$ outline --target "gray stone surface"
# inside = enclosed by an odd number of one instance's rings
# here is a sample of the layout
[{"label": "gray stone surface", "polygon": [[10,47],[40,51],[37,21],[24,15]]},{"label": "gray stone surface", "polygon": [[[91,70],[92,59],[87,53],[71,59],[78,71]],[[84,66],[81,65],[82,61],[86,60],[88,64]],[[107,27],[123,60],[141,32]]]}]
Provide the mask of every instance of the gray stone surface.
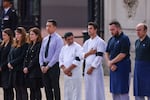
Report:
[{"label": "gray stone surface", "polygon": [[[105,86],[105,94],[106,100],[112,100],[111,95],[109,91],[109,76],[105,76],[104,78]],[[61,95],[62,99],[60,100],[65,100],[63,99],[63,95],[64,91],[63,93],[64,88],[63,85],[64,87],[63,82],[63,75],[62,73],[60,77],[60,81]],[[132,87],[133,81],[132,83],[133,79],[131,77],[131,81],[130,92],[130,100],[134,100],[133,93],[132,88],[133,90],[133,85]],[[82,82],[82,100],[85,100],[84,93],[84,79]],[[46,100],[44,90],[42,87],[41,91],[42,89],[42,100]],[[0,90],[0,100],[3,100],[3,93],[1,87]],[[28,91],[29,93],[29,90]]]}]

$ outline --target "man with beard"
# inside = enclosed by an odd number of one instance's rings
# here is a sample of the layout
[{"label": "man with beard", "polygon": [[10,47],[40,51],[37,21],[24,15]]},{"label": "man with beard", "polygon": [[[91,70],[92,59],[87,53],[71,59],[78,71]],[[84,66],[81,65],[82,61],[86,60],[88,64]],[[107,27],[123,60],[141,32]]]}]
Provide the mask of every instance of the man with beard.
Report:
[{"label": "man with beard", "polygon": [[110,91],[112,94],[113,100],[129,100],[129,94],[128,96],[129,90],[129,77],[131,70],[130,53],[129,55],[130,49],[130,43],[129,39],[122,31],[120,23],[116,21],[114,21],[109,24],[109,29],[112,35],[112,36],[108,42],[108,44],[106,50],[106,59],[108,66],[110,69]]}]

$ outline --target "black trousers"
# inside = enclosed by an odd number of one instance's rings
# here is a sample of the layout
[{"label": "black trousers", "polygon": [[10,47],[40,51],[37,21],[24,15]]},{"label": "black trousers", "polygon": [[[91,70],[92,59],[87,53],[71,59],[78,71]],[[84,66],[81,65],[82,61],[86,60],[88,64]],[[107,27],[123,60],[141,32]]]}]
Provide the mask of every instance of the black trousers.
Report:
[{"label": "black trousers", "polygon": [[43,79],[45,90],[47,100],[60,100],[60,93],[59,80],[60,72],[59,63],[56,63],[53,67],[49,68],[49,69],[47,73],[43,74]]},{"label": "black trousers", "polygon": [[14,95],[13,88],[3,88],[4,96],[4,100],[14,100]]},{"label": "black trousers", "polygon": [[27,88],[23,87],[15,87],[16,95],[16,100],[28,100],[28,97]]},{"label": "black trousers", "polygon": [[40,88],[44,87],[43,86],[42,82],[42,78],[28,78],[28,80],[26,81],[28,81],[27,85],[30,89],[30,100],[42,100],[42,96]]},{"label": "black trousers", "polygon": [[41,100],[42,97],[40,88],[30,88],[30,100]]}]

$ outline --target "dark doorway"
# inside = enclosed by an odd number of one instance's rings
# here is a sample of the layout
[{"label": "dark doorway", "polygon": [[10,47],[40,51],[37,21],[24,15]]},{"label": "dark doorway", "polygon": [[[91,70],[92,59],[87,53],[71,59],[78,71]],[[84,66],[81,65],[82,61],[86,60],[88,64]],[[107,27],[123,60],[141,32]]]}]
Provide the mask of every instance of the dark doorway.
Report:
[{"label": "dark doorway", "polygon": [[19,21],[20,25],[26,27],[24,28],[28,29],[35,26],[40,28],[41,24],[40,21],[41,9],[40,11],[41,7],[40,3],[41,5],[41,0],[16,0],[16,2],[14,2],[14,6],[18,7],[17,8],[17,10],[19,17]]},{"label": "dark doorway", "polygon": [[97,23],[99,27],[98,34],[100,37],[104,38],[104,0],[88,0],[88,21],[93,21]]},{"label": "dark doorway", "polygon": [[[35,26],[40,28],[41,26],[41,0],[13,0],[13,6],[17,13],[19,17],[19,26],[23,26],[24,27],[28,30],[30,28]],[[2,1],[4,0],[0,0],[0,5],[1,5],[0,10],[1,12],[2,6]]]}]

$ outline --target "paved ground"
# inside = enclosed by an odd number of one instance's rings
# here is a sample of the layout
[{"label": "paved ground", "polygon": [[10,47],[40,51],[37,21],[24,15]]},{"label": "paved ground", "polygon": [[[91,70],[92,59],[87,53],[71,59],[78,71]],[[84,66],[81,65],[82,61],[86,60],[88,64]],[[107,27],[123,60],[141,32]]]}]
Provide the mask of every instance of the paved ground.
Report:
[{"label": "paved ground", "polygon": [[[106,100],[112,100],[111,95],[109,92],[109,77],[107,76],[104,77],[105,85],[105,94]],[[61,92],[62,100],[64,100],[63,97],[63,75],[61,74],[60,80],[60,84]],[[134,100],[133,95],[132,88],[133,90],[132,85],[133,81],[132,83],[133,78],[132,80],[131,78],[131,82],[130,95],[130,100]],[[83,84],[82,87],[82,100],[86,100],[84,98],[84,81],[81,83]],[[1,87],[0,90],[0,100],[3,100],[3,93]],[[42,100],[46,100],[45,96],[44,89],[42,89],[42,97],[43,95]]]},{"label": "paved ground", "polygon": [[[106,100],[112,100],[111,95],[109,91],[109,76],[105,76],[104,78],[105,90],[105,94]],[[130,100],[134,100],[133,93],[133,89],[132,91],[133,87],[133,78],[131,78],[131,82],[130,91]],[[63,96],[63,75],[61,75],[60,81],[62,94]],[[85,100],[84,95],[84,81],[83,79],[82,86],[82,100]],[[63,98],[61,99],[63,100]]]}]

